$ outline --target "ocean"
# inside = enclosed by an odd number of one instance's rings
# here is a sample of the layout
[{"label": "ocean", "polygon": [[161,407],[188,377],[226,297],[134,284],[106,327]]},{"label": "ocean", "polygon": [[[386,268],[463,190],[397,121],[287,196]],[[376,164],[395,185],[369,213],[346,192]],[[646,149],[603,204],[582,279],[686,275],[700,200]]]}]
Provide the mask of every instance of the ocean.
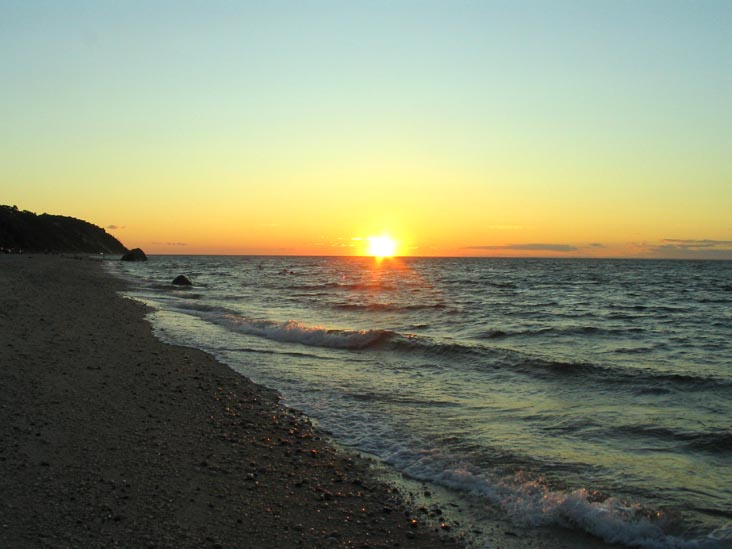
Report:
[{"label": "ocean", "polygon": [[[402,475],[449,495],[476,512],[462,518],[467,529],[483,509],[497,510],[522,527],[553,525],[582,530],[606,541],[634,547],[732,547],[732,262],[562,259],[286,257],[152,256],[147,263],[105,262],[110,271],[130,281],[128,295],[154,307],[150,320],[162,340],[204,349],[250,379],[280,391],[284,404],[305,412],[338,443],[373,456]],[[179,273],[188,276],[195,286],[186,289],[170,284]]]}]

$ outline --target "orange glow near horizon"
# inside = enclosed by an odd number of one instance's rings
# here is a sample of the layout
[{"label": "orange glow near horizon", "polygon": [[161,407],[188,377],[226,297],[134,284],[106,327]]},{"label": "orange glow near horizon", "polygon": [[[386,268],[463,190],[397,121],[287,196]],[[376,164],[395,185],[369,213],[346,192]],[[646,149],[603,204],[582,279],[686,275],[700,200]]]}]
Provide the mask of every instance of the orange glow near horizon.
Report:
[{"label": "orange glow near horizon", "polygon": [[380,236],[372,236],[367,238],[369,243],[368,246],[367,255],[379,258],[391,257],[394,256],[397,249],[397,242],[387,235]]},{"label": "orange glow near horizon", "polygon": [[[33,2],[1,2],[2,39],[14,46],[0,48],[0,64],[3,68],[0,180],[0,203],[33,212],[75,217],[110,231],[125,246],[156,255],[439,257],[671,258],[732,260],[732,163],[728,162],[732,139],[732,81],[715,61],[732,59],[728,20],[732,19],[732,2],[711,2],[702,11],[692,2],[668,2],[666,24],[658,25],[657,11],[626,2],[562,11],[559,25],[552,2],[536,2],[529,20],[521,3],[470,2],[449,12],[438,2],[421,2],[418,18],[409,2],[304,2],[289,0],[282,5],[269,2],[228,2],[218,10],[202,2],[182,2],[172,21],[167,2],[148,2],[143,26],[136,6],[128,2],[95,2],[93,11],[76,1],[41,18]],[[584,52],[585,34],[565,32],[568,27],[597,30],[594,47]],[[382,24],[405,19],[409,25]],[[537,36],[544,53],[536,56]],[[654,67],[650,76],[638,66]]]}]

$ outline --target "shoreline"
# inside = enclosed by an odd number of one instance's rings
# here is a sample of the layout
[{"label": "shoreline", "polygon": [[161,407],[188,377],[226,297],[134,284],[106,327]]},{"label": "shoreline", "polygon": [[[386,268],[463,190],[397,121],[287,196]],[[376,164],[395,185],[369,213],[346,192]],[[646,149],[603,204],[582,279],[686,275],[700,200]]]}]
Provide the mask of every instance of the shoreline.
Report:
[{"label": "shoreline", "polygon": [[277,392],[255,384],[200,350],[161,343],[152,333],[144,305],[117,295],[126,285],[91,262],[56,256],[4,256],[0,261],[0,430],[5,443],[0,450],[1,545],[19,547],[109,546],[172,547],[365,547],[456,547],[460,545],[408,509],[398,492],[373,475],[366,460],[332,446],[304,417],[280,407]]}]

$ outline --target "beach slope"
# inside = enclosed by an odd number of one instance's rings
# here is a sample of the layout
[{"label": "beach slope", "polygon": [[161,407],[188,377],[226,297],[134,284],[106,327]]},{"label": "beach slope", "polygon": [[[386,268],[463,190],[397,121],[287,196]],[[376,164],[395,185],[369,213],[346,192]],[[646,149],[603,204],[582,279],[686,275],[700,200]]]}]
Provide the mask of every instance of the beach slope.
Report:
[{"label": "beach slope", "polygon": [[124,285],[102,271],[100,262],[49,256],[0,256],[0,547],[319,547],[323,546],[442,547],[454,544],[418,519],[416,526],[394,492],[371,476],[366,463],[334,449],[311,428],[307,420],[281,410],[276,393],[247,380],[201,351],[163,344],[153,336],[142,304],[118,296]]}]

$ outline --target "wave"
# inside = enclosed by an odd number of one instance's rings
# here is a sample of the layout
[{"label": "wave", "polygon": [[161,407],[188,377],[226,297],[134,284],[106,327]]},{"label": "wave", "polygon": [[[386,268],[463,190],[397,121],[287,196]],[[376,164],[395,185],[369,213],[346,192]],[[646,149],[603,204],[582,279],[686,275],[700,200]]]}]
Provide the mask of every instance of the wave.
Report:
[{"label": "wave", "polygon": [[278,286],[273,286],[286,290],[312,291],[333,290],[356,291],[390,291],[399,289],[396,285],[392,284],[377,282],[356,283],[330,282],[319,284],[295,284],[282,287]]},{"label": "wave", "polygon": [[732,387],[732,380],[708,375],[699,375],[682,374],[652,370],[645,368],[633,368],[603,365],[585,362],[576,362],[525,357],[527,358],[517,358],[512,368],[533,377],[566,381],[575,377],[581,384],[587,381],[597,381],[609,385],[624,385],[630,387],[635,391],[644,390],[648,392],[681,391],[689,391],[726,388]]},{"label": "wave", "polygon": [[213,305],[209,305],[205,303],[189,302],[180,304],[176,304],[174,308],[182,312],[217,312],[222,310],[221,308]]},{"label": "wave", "polygon": [[438,357],[449,357],[455,361],[450,364],[459,369],[461,359],[482,370],[510,371],[543,380],[565,382],[574,380],[579,383],[595,381],[610,385],[626,385],[634,389],[663,392],[670,390],[681,391],[732,388],[732,379],[702,374],[683,374],[646,368],[635,368],[586,362],[543,358],[513,349],[450,341],[436,341],[428,337],[411,334],[407,335],[394,333],[385,346],[396,351],[419,352]]},{"label": "wave", "polygon": [[587,383],[593,381],[608,385],[626,385],[637,391],[655,392],[704,390],[732,387],[732,380],[699,374],[682,374],[652,370],[645,368],[631,368],[583,362],[546,359],[510,349],[487,347],[479,344],[451,341],[438,341],[430,337],[379,329],[358,330],[312,326],[293,320],[282,322],[249,318],[234,314],[213,315],[212,320],[234,331],[286,343],[293,343],[326,348],[358,350],[376,349],[396,352],[421,353],[429,357],[438,358],[441,364],[448,360],[453,367],[467,366],[476,367],[481,370],[508,371],[547,381]]},{"label": "wave", "polygon": [[518,287],[515,283],[511,282],[503,281],[490,280],[482,278],[458,278],[451,282],[456,286],[483,287],[490,287],[499,288],[514,289]]},{"label": "wave", "polygon": [[684,313],[689,311],[688,307],[673,306],[665,305],[629,305],[611,304],[607,306],[610,310],[633,311],[648,311],[656,313]]},{"label": "wave", "polygon": [[275,284],[268,285],[268,286],[279,289],[292,290],[301,290],[310,291],[327,290],[341,287],[341,283],[334,282],[332,283],[310,284],[295,284],[282,287],[282,286]]},{"label": "wave", "polygon": [[[296,320],[278,321],[246,317],[224,308],[190,300],[176,307],[179,311],[192,314],[236,332],[247,334],[285,343],[293,343],[316,347],[351,350],[375,349],[400,353],[420,353],[440,364],[449,363],[453,368],[468,367],[488,371],[508,371],[546,381],[554,381],[584,383],[591,381],[607,385],[625,385],[642,394],[661,394],[672,391],[691,391],[732,387],[732,380],[700,374],[683,374],[640,368],[634,368],[585,362],[548,359],[511,349],[495,347],[477,342],[435,339],[431,337],[382,329],[364,329],[330,328],[308,325]],[[521,332],[494,331],[483,334],[486,339],[497,340]],[[590,333],[597,333],[593,327],[571,328]]]},{"label": "wave", "polygon": [[557,335],[565,336],[570,335],[603,335],[634,334],[646,332],[643,328],[636,327],[622,328],[601,328],[594,326],[574,326],[552,327],[552,326],[533,329],[517,330],[507,330],[495,329],[486,331],[475,336],[479,339],[497,339],[513,337],[529,337],[534,336]]},{"label": "wave", "polygon": [[395,333],[387,330],[362,330],[332,329],[315,326],[309,326],[294,320],[279,322],[268,320],[259,320],[231,314],[220,317],[220,323],[226,324],[228,328],[241,333],[258,336],[277,341],[291,343],[299,343],[304,345],[340,349],[362,349],[382,343],[395,336]]},{"label": "wave", "polygon": [[415,398],[402,395],[395,395],[390,393],[377,391],[372,391],[368,392],[357,392],[348,394],[348,398],[359,401],[370,402],[376,402],[403,405],[411,407],[420,406],[432,408],[440,408],[459,407],[458,403],[448,400]]},{"label": "wave", "polygon": [[190,299],[201,299],[204,295],[195,291],[197,289],[205,288],[205,286],[201,284],[197,284],[196,286],[181,286],[170,283],[165,284],[155,281],[147,285],[147,289],[164,294],[178,295]]},{"label": "wave", "polygon": [[717,547],[715,533],[693,539],[687,539],[668,533],[674,526],[674,517],[668,517],[664,511],[648,508],[637,502],[627,501],[584,488],[567,491],[552,489],[543,480],[523,471],[510,475],[500,476],[464,462],[457,462],[437,449],[418,450],[401,447],[384,456],[385,461],[412,478],[435,483],[457,491],[472,494],[504,510],[518,524],[532,527],[559,526],[582,530],[607,542],[654,549],[659,548]]},{"label": "wave", "polygon": [[684,445],[689,449],[711,453],[729,454],[732,449],[732,430],[716,429],[698,432],[691,432],[650,425],[626,425],[617,428],[616,430],[620,436],[637,436],[677,442]]},{"label": "wave", "polygon": [[190,314],[235,332],[258,336],[267,339],[287,343],[296,343],[316,347],[357,350],[380,346],[385,348],[388,342],[399,339],[403,342],[407,342],[417,336],[409,334],[404,335],[390,330],[378,329],[367,329],[327,328],[320,326],[314,326],[292,319],[284,321],[247,317],[230,308],[194,301],[186,301],[172,304],[172,309],[185,314]]},{"label": "wave", "polygon": [[[508,371],[542,380],[583,383],[593,381],[608,385],[626,385],[637,393],[646,394],[728,388],[732,387],[732,380],[710,375],[658,371],[647,368],[631,368],[617,365],[550,359],[507,348],[493,346],[487,342],[515,336],[529,337],[550,333],[577,333],[593,335],[606,333],[610,330],[589,326],[577,326],[561,328],[541,328],[533,330],[492,330],[485,332],[476,341],[436,339],[432,337],[376,328],[368,329],[327,328],[320,326],[312,326],[296,320],[278,321],[243,316],[230,309],[196,300],[175,304],[174,309],[197,316],[234,331],[285,343],[295,343],[316,347],[358,350],[375,349],[400,353],[421,353],[441,364],[449,363],[452,368],[471,367],[486,371]],[[632,328],[621,332],[642,331]]]},{"label": "wave", "polygon": [[338,304],[333,306],[334,309],[340,310],[361,311],[384,312],[414,311],[436,309],[446,309],[447,305],[440,303],[426,304],[401,305],[393,303],[372,303],[370,304]]}]

